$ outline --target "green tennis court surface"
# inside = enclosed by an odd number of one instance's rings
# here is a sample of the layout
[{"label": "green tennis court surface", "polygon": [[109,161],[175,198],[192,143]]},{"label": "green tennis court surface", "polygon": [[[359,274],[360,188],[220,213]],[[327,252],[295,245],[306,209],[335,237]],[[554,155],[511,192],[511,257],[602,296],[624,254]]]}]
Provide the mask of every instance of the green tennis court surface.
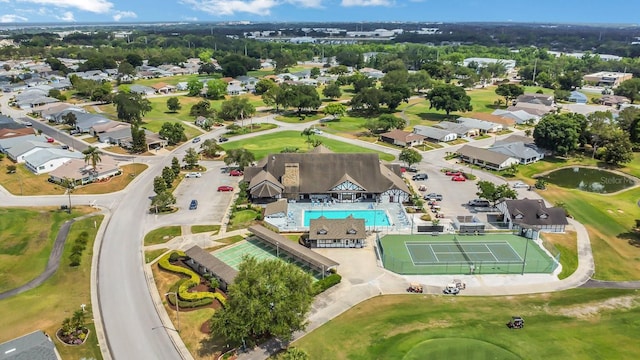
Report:
[{"label": "green tennis court surface", "polygon": [[487,234],[479,236],[469,235],[446,235],[386,235],[377,241],[380,254],[385,268],[400,274],[504,274],[531,273],[552,273],[559,262],[559,253],[553,249],[545,250],[536,242],[525,238],[509,234]]},{"label": "green tennis court surface", "polygon": [[213,255],[228,265],[237,270],[239,269],[239,266],[245,256],[253,256],[259,261],[279,258],[279,259],[295,265],[299,267],[304,271],[308,273],[315,278],[318,279],[322,278],[322,274],[315,271],[302,262],[280,251],[276,248],[269,245],[254,238],[249,238],[248,240],[242,241],[231,247],[221,249],[213,253]]}]

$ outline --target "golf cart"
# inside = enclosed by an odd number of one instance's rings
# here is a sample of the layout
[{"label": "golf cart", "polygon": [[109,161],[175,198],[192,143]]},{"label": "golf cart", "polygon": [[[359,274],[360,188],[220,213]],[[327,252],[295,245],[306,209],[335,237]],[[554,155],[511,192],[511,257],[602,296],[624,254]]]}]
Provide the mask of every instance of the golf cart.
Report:
[{"label": "golf cart", "polygon": [[443,291],[444,294],[451,295],[455,295],[459,294],[460,290],[456,283],[450,283],[448,284],[447,284]]},{"label": "golf cart", "polygon": [[524,328],[524,321],[522,317],[518,316],[513,316],[511,320],[511,321],[506,324],[508,328],[513,329],[520,329]]},{"label": "golf cart", "polygon": [[423,293],[423,288],[421,284],[415,283],[411,283],[409,287],[407,288],[407,292],[418,293]]}]

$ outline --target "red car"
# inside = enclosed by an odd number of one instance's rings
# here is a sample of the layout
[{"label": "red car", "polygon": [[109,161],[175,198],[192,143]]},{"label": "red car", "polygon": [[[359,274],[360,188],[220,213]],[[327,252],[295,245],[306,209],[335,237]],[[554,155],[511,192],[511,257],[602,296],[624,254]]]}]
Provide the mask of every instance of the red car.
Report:
[{"label": "red car", "polygon": [[217,190],[219,192],[230,192],[234,190],[235,189],[231,186],[219,186]]},{"label": "red car", "polygon": [[459,182],[463,182],[467,180],[466,179],[465,177],[461,175],[456,175],[458,176],[454,176],[450,179],[453,181]]},{"label": "red car", "polygon": [[239,170],[233,170],[229,172],[230,176],[242,176],[243,174],[243,172]]},{"label": "red car", "polygon": [[449,170],[451,171],[446,171],[446,173],[444,173],[448,176],[462,176],[462,173],[459,171],[453,171]]}]

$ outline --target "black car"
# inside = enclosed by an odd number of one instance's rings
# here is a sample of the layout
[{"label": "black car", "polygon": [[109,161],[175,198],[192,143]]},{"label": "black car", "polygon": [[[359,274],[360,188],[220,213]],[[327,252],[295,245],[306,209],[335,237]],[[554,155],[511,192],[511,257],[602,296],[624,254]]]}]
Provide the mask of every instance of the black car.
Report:
[{"label": "black car", "polygon": [[218,138],[220,139],[218,140],[220,143],[228,141],[229,139],[225,137],[222,136]]},{"label": "black car", "polygon": [[412,177],[412,180],[424,180],[428,179],[428,175],[424,173],[418,173]]},{"label": "black car", "polygon": [[415,173],[419,172],[418,171],[418,169],[414,167],[404,167],[405,171]]}]

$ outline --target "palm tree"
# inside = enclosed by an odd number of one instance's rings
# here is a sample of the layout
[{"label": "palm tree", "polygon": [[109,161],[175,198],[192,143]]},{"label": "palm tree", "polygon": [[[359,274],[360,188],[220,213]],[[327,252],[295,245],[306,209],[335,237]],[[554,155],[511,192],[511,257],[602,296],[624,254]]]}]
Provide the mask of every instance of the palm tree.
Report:
[{"label": "palm tree", "polygon": [[85,163],[91,163],[94,172],[98,171],[97,170],[97,164],[101,162],[101,156],[99,156],[103,153],[96,147],[90,146],[85,150],[84,149],[83,153],[85,156],[84,161],[85,159]]}]

